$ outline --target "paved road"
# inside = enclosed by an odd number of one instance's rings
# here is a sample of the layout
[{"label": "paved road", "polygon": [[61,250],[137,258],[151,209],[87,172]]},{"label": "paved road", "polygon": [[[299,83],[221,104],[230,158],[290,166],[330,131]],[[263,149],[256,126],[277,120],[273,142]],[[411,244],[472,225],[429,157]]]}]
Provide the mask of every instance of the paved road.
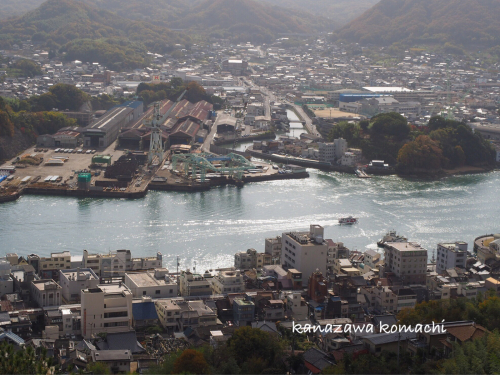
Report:
[{"label": "paved road", "polygon": [[316,126],[312,124],[312,120],[311,119],[304,111],[300,106],[294,104],[293,106],[295,109],[304,120],[306,124],[305,123],[306,128],[310,134],[316,135],[320,135],[316,128]]}]

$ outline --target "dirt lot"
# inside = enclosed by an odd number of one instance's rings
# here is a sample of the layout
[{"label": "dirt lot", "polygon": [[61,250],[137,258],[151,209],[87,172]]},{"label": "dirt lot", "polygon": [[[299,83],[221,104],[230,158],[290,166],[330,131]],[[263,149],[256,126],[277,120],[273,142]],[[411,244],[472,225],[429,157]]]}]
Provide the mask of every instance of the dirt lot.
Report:
[{"label": "dirt lot", "polygon": [[328,109],[319,110],[315,110],[313,109],[315,114],[317,117],[330,118],[330,115],[332,118],[341,117],[359,117],[359,115],[353,113],[341,111],[337,109],[331,108],[332,109],[326,108]]}]

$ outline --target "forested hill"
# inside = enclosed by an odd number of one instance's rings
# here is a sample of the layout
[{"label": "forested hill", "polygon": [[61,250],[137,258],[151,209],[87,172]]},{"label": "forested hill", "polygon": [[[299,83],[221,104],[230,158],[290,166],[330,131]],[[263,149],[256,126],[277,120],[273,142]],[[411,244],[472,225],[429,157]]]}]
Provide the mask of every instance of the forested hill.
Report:
[{"label": "forested hill", "polygon": [[329,21],[325,18],[313,15],[307,12],[289,9],[263,4],[254,0],[208,0],[191,9],[189,14],[170,24],[171,28],[188,29],[213,35],[257,42],[271,38],[281,33],[310,33],[321,30],[331,30]]},{"label": "forested hill", "polygon": [[381,0],[380,2],[337,32],[339,38],[363,44],[389,45],[396,42],[419,43],[419,44],[450,43],[467,47],[491,47],[500,43],[500,1],[496,0]]},{"label": "forested hill", "polygon": [[[86,62],[89,58],[106,64],[115,62],[125,67],[143,66],[146,62],[142,60],[148,49],[158,52],[162,52],[171,45],[190,42],[190,38],[180,33],[174,32],[164,27],[153,25],[145,22],[128,20],[112,13],[78,1],[70,0],[48,0],[39,7],[18,18],[0,21],[0,49],[9,49],[12,45],[30,39],[53,51],[67,50],[70,57],[81,58]],[[84,57],[85,52],[89,57]],[[80,42],[71,44],[76,41]]]},{"label": "forested hill", "polygon": [[340,28],[363,13],[377,3],[380,0],[259,0],[265,3],[280,6],[286,8],[304,11],[329,19],[331,22],[332,29]]}]

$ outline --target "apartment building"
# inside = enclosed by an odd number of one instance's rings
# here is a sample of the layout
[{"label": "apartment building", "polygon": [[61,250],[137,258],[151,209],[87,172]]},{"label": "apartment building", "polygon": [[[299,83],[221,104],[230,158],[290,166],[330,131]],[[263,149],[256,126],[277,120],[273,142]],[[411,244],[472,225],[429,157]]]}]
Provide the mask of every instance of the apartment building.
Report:
[{"label": "apartment building", "polygon": [[103,333],[125,332],[132,329],[132,301],[133,297],[131,292],[125,284],[121,283],[117,284],[101,284],[94,288],[82,290],[81,294],[82,336],[87,339],[91,338],[99,333]]},{"label": "apartment building", "polygon": [[69,251],[63,251],[65,252],[51,253],[51,257],[41,257],[35,254],[30,254],[27,258],[27,262],[34,267],[36,273],[42,278],[48,278],[57,280],[59,276],[59,270],[67,269],[71,269],[71,255]]},{"label": "apartment building", "polygon": [[272,264],[278,264],[280,260],[281,256],[281,251],[282,247],[281,236],[277,236],[277,237],[270,238],[266,238],[265,241],[265,253],[271,255],[271,259]]},{"label": "apartment building", "polygon": [[233,293],[239,293],[245,291],[245,285],[240,270],[236,270],[234,271],[219,271],[219,273],[211,279],[212,289],[214,294]]},{"label": "apartment building", "polygon": [[62,296],[66,303],[76,303],[80,302],[81,292],[84,289],[91,289],[96,287],[99,283],[99,278],[92,269],[88,268],[78,269],[59,270],[59,283],[62,288]]},{"label": "apartment building", "polygon": [[457,242],[451,243],[439,243],[437,247],[436,272],[439,274],[443,273],[447,269],[449,269],[457,267],[466,269],[465,268],[467,257],[467,253],[468,243],[461,241]]},{"label": "apartment building", "polygon": [[156,300],[155,305],[160,323],[165,328],[170,332],[174,332],[183,331],[188,328],[192,328],[193,329],[202,326],[212,326],[217,325],[217,314],[202,301],[189,301],[166,299]]},{"label": "apartment building", "polygon": [[97,275],[102,278],[121,277],[125,276],[125,272],[162,268],[162,255],[159,251],[155,257],[132,258],[131,251],[129,250],[119,250],[111,252],[107,254],[89,254],[87,250],[83,250],[83,266],[86,268],[92,268]]},{"label": "apartment building", "polygon": [[290,232],[282,234],[282,246],[281,263],[286,268],[293,268],[299,270],[304,275],[306,280],[314,272],[318,269],[322,274],[327,275],[328,253],[328,244],[324,239],[324,228],[319,225],[310,225],[310,232]]},{"label": "apartment building", "polygon": [[211,285],[208,280],[199,274],[193,273],[189,269],[186,271],[182,271],[178,278],[179,282],[179,291],[181,296],[195,296],[212,295],[212,289]]},{"label": "apartment building", "polygon": [[125,277],[124,281],[131,291],[134,298],[140,298],[144,296],[149,296],[153,298],[163,298],[176,297],[178,294],[178,285],[169,275],[168,269],[160,268],[153,271],[140,272],[134,273],[125,273]]},{"label": "apartment building", "polygon": [[286,310],[289,316],[290,316],[297,321],[307,319],[308,315],[308,307],[304,298],[302,297],[300,292],[294,292],[286,295]]},{"label": "apartment building", "polygon": [[428,252],[417,243],[409,242],[390,242],[385,244],[385,272],[390,272],[402,280],[404,284],[425,284],[426,280]]},{"label": "apartment building", "polygon": [[249,249],[245,252],[235,253],[235,263],[234,265],[236,269],[246,270],[251,269],[261,269],[263,266],[272,264],[272,258],[270,254],[264,253],[259,253],[254,249]]},{"label": "apartment building", "polygon": [[255,304],[251,301],[241,298],[235,298],[233,301],[233,319],[235,323],[239,326],[245,326],[250,322],[254,321],[255,317]]},{"label": "apartment building", "polygon": [[328,162],[332,163],[341,158],[348,149],[347,141],[343,138],[339,138],[334,140],[333,142],[318,142],[319,158],[319,162]]},{"label": "apartment building", "polygon": [[360,293],[364,295],[369,304],[371,308],[378,310],[379,313],[383,313],[387,312],[392,313],[397,313],[398,309],[398,296],[388,287],[380,284],[376,287],[360,287]]},{"label": "apartment building", "polygon": [[31,289],[30,293],[33,300],[37,303],[39,307],[56,306],[61,305],[62,289],[60,285],[56,283],[53,279],[44,279],[40,280],[33,280],[31,283]]}]

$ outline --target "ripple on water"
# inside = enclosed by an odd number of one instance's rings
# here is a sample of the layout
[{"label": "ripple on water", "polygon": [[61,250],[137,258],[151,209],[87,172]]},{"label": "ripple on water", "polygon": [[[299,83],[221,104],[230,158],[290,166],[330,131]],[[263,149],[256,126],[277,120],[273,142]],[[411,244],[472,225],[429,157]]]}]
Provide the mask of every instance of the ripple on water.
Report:
[{"label": "ripple on water", "polygon": [[[431,250],[435,248],[438,242],[464,240],[470,244],[480,234],[498,232],[500,205],[496,204],[500,191],[500,173],[492,173],[484,175],[452,177],[437,181],[411,181],[392,176],[362,180],[350,175],[309,170],[311,177],[303,180],[275,181],[248,184],[244,188],[224,187],[197,194],[157,192],[151,191],[144,199],[134,200],[83,199],[59,197],[24,196],[18,201],[0,205],[0,241],[3,253],[14,252],[25,256],[33,252],[48,256],[52,251],[69,250],[75,255],[80,255],[83,249],[96,252],[105,252],[122,248],[132,249],[134,256],[154,255],[158,250],[165,254],[165,266],[175,269],[175,258],[178,254],[184,267],[193,267],[195,259],[200,269],[232,266],[235,252],[253,248],[264,251],[264,239],[291,230],[307,230],[310,224],[319,224],[325,227],[325,237],[344,242],[348,248],[363,250],[369,248],[377,250],[375,243],[389,230],[393,229]],[[359,224],[349,227],[338,225],[338,217],[351,215],[359,218]]]}]

